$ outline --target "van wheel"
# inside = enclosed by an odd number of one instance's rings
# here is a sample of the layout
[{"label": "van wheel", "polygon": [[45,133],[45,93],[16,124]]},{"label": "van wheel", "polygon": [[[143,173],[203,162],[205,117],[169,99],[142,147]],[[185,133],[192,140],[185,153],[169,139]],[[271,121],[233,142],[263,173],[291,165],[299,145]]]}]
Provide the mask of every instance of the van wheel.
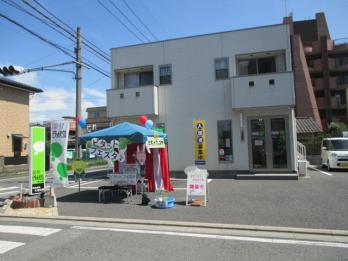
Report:
[{"label": "van wheel", "polygon": [[327,162],[327,170],[330,171],[331,169],[329,159]]}]

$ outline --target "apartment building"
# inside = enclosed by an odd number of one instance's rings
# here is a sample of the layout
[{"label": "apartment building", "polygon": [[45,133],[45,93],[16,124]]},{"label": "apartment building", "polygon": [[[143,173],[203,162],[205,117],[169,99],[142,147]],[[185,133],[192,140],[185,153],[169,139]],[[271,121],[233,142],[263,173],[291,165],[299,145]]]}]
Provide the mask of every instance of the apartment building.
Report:
[{"label": "apartment building", "polygon": [[[43,90],[5,78],[0,78],[0,173],[23,169],[23,170],[28,168],[27,161],[29,142],[29,95],[42,92]],[[15,165],[23,165],[20,167],[12,167]]]},{"label": "apartment building", "polygon": [[115,124],[124,121],[137,122],[139,115],[145,114],[154,121],[155,125],[164,129],[169,138],[168,150],[170,171],[183,171],[186,166],[194,164],[194,144],[193,119],[202,119],[206,121],[206,154],[206,167],[211,173],[216,172],[244,171],[259,172],[263,171],[283,173],[296,171],[296,146],[295,101],[290,42],[290,34],[288,25],[275,25],[188,37],[111,49],[112,69],[112,88],[107,91],[107,115]]},{"label": "apartment building", "polygon": [[347,108],[348,90],[348,39],[342,39],[332,40],[329,31],[324,13],[317,13],[315,19],[300,21],[293,21],[292,17],[285,17],[283,22],[289,25],[291,37],[296,98],[296,116],[303,117],[312,117],[326,131],[328,124],[334,121],[342,122],[348,125],[348,112]]}]

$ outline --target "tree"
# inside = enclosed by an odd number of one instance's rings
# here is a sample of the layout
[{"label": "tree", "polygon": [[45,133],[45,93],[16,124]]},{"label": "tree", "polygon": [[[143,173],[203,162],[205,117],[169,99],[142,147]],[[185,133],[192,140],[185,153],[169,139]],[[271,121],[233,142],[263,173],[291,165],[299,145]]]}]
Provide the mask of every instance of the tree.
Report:
[{"label": "tree", "polygon": [[337,122],[331,122],[328,127],[328,136],[331,137],[340,137],[344,136],[342,134],[343,131],[348,131],[348,126],[343,123]]}]

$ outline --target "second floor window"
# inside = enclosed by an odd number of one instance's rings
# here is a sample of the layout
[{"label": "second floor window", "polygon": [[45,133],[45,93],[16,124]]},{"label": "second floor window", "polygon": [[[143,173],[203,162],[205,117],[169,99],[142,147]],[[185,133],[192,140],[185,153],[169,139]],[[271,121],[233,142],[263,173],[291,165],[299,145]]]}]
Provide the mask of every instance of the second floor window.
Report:
[{"label": "second floor window", "polygon": [[172,66],[170,65],[161,65],[159,68],[160,85],[165,84],[171,84],[172,82]]},{"label": "second floor window", "polygon": [[151,71],[143,71],[145,72],[127,73],[124,76],[124,87],[127,88],[139,87],[140,86],[153,85],[153,72]]},{"label": "second floor window", "polygon": [[228,58],[217,58],[219,59],[215,59],[215,76],[216,80],[222,79],[226,79],[230,76],[229,75]]}]

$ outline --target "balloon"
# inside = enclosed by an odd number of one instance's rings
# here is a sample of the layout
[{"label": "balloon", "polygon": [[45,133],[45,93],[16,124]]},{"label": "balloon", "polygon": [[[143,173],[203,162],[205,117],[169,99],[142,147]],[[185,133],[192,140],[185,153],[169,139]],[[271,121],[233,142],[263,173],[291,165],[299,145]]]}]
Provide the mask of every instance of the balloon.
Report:
[{"label": "balloon", "polygon": [[139,122],[142,126],[143,125],[145,124],[147,120],[147,116],[145,115],[141,115],[139,118]]},{"label": "balloon", "polygon": [[83,118],[81,118],[79,122],[79,126],[82,128],[85,128],[87,124],[85,119]]},{"label": "balloon", "polygon": [[152,120],[148,120],[145,122],[145,126],[147,129],[151,129],[153,126],[153,121]]},{"label": "balloon", "polygon": [[84,117],[81,115],[80,115],[78,116],[77,116],[76,120],[79,124],[80,120]]}]

